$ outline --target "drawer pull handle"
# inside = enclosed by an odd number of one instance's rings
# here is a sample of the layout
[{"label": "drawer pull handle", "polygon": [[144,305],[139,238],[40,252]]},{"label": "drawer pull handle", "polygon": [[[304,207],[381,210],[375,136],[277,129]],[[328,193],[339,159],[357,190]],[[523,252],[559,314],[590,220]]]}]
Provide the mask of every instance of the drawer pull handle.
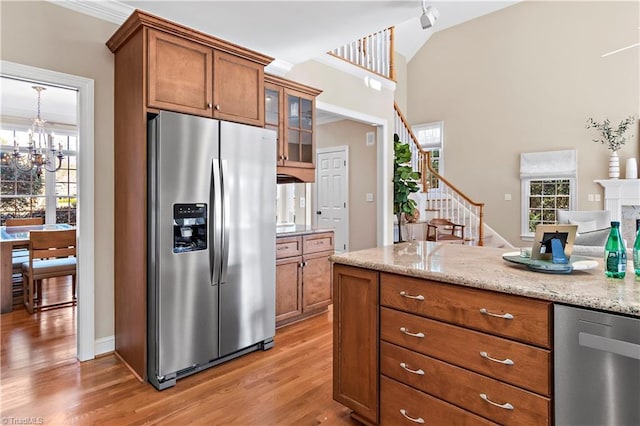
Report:
[{"label": "drawer pull handle", "polygon": [[400,365],[405,371],[418,375],[423,375],[425,374],[423,370],[421,369],[415,370],[408,367],[406,363],[402,362]]},{"label": "drawer pull handle", "polygon": [[401,290],[400,295],[406,298],[422,301],[426,300],[425,299],[423,295],[416,295],[418,296],[411,295],[405,292],[406,291],[402,291]]},{"label": "drawer pull handle", "polygon": [[509,358],[502,360],[497,359],[490,356],[489,356],[487,352],[481,350],[480,355],[480,356],[484,358],[494,362],[499,363],[506,365],[514,365],[514,362],[510,359]]},{"label": "drawer pull handle", "polygon": [[514,319],[514,316],[512,314],[508,313],[506,313],[502,315],[489,312],[486,308],[481,308],[480,311],[481,314],[499,318],[501,318],[510,320]]},{"label": "drawer pull handle", "polygon": [[510,403],[500,404],[494,402],[489,399],[486,394],[483,393],[479,395],[483,400],[495,406],[500,408],[509,410],[513,410],[515,408]]},{"label": "drawer pull handle", "polygon": [[426,423],[422,417],[414,418],[406,414],[406,410],[404,409],[400,409],[400,413],[407,419],[415,423],[422,424]]},{"label": "drawer pull handle", "polygon": [[420,332],[416,333],[413,333],[409,331],[405,327],[401,327],[400,330],[403,333],[410,336],[419,338],[423,338],[425,337],[424,333]]}]

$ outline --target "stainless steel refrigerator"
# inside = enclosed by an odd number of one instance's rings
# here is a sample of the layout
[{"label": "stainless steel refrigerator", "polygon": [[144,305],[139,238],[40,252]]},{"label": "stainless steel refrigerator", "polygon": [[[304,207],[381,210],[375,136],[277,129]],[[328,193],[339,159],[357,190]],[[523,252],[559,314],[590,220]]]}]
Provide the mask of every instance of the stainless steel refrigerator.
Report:
[{"label": "stainless steel refrigerator", "polygon": [[272,345],[275,332],[275,298],[276,142],[275,132],[260,128],[170,112],[161,112],[149,121],[148,230],[148,380],[159,390],[175,385],[178,379],[256,349],[269,349]]}]

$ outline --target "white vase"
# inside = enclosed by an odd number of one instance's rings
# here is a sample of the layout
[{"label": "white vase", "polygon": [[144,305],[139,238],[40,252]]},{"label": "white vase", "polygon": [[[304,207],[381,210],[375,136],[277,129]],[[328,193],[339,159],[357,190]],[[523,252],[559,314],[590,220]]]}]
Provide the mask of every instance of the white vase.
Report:
[{"label": "white vase", "polygon": [[626,160],[625,177],[628,179],[637,179],[638,177],[637,161],[636,158],[630,158]]},{"label": "white vase", "polygon": [[613,151],[610,156],[609,161],[609,178],[612,179],[618,179],[620,175],[619,157],[617,151]]}]

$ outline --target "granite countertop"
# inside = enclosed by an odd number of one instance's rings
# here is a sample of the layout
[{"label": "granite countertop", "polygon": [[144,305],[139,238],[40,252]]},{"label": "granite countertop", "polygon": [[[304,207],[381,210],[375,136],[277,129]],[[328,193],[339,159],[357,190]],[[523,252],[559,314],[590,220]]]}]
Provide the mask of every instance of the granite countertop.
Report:
[{"label": "granite countertop", "polygon": [[317,233],[330,232],[334,231],[333,229],[323,228],[315,228],[310,226],[296,225],[277,225],[276,228],[276,237],[293,236],[311,234]]},{"label": "granite countertop", "polygon": [[523,266],[507,262],[502,259],[502,254],[510,250],[484,247],[436,243],[420,241],[333,255],[329,259],[336,263],[427,279],[535,298],[577,306],[640,317],[640,279],[636,279],[630,261],[625,279],[608,279],[604,276],[602,259],[593,259],[598,261],[597,267],[588,270],[574,271],[569,274],[550,274],[531,271]]}]

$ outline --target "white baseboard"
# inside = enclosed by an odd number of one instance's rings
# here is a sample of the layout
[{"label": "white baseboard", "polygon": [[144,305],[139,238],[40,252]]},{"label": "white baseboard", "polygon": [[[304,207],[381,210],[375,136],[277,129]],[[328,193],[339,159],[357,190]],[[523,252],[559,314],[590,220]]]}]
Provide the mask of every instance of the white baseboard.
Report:
[{"label": "white baseboard", "polygon": [[115,336],[109,336],[95,340],[94,347],[94,351],[96,356],[102,355],[108,353],[114,352],[115,348]]}]

